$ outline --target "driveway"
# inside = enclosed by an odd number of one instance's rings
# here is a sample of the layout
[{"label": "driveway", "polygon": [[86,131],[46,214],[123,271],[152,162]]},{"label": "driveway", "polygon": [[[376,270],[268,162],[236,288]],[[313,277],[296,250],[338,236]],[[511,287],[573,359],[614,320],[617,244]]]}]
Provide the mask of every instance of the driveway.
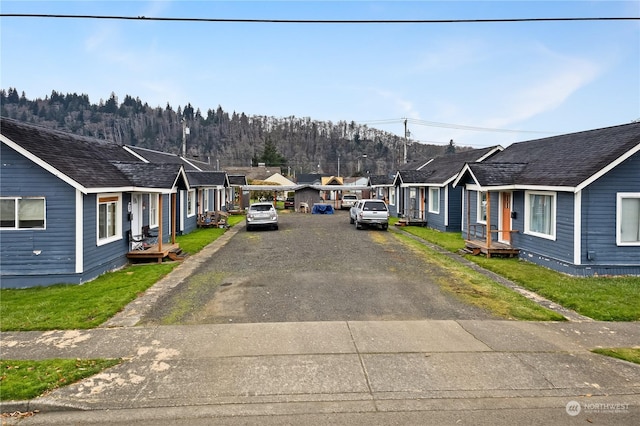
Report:
[{"label": "driveway", "polygon": [[429,263],[415,254],[391,232],[375,230],[357,230],[349,222],[348,211],[336,211],[335,215],[314,215],[295,213],[281,213],[279,231],[247,231],[243,228],[219,251],[199,268],[180,286],[158,303],[142,322],[148,324],[166,323],[181,324],[240,323],[359,320],[490,319],[492,315],[481,309],[470,306],[441,291],[434,280],[447,276],[447,271]]}]

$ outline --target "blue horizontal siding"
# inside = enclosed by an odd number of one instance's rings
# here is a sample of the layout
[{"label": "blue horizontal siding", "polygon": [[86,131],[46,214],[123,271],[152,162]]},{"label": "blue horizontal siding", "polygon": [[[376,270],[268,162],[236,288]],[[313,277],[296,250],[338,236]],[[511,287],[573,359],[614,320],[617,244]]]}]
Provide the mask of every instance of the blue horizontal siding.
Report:
[{"label": "blue horizontal siding", "polygon": [[640,246],[618,246],[616,241],[617,233],[616,225],[617,213],[617,193],[640,193],[640,153],[633,156],[583,190],[582,199],[582,218],[581,263],[591,266],[604,265],[618,265],[624,267],[630,265],[640,266]]},{"label": "blue horizontal siding", "polygon": [[54,176],[4,144],[1,144],[2,167],[0,171],[0,195],[10,197],[36,196],[45,198],[46,229],[20,230],[0,230],[0,254],[2,287],[22,287],[42,284],[39,276],[75,276],[75,189]]}]

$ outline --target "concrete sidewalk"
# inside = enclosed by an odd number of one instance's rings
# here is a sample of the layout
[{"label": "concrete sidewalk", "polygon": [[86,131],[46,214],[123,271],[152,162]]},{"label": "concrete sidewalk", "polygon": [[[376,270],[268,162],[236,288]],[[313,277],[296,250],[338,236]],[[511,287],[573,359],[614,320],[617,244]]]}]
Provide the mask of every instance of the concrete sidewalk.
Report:
[{"label": "concrete sidewalk", "polygon": [[[640,366],[591,353],[589,349],[601,346],[637,346],[640,341],[640,327],[635,323],[541,323],[506,321],[428,321],[403,321],[278,323],[114,328],[77,331],[2,333],[0,347],[4,359],[21,359],[115,357],[124,358],[123,363],[100,374],[31,401],[2,404],[2,411],[24,411],[89,410],[103,411],[206,407],[208,415],[213,417],[345,413],[394,413],[500,409],[536,409],[563,410],[570,401],[623,405],[625,409],[617,419],[640,419]],[[42,414],[26,420],[28,424],[49,418]]]}]

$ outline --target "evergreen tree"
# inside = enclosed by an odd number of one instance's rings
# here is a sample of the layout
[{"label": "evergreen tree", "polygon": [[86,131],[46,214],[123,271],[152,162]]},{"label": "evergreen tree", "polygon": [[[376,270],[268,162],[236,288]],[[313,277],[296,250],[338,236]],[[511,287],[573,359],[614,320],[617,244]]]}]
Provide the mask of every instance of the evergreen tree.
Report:
[{"label": "evergreen tree", "polygon": [[445,154],[449,155],[450,154],[455,154],[456,152],[456,146],[454,145],[454,141],[451,139],[446,149]]}]

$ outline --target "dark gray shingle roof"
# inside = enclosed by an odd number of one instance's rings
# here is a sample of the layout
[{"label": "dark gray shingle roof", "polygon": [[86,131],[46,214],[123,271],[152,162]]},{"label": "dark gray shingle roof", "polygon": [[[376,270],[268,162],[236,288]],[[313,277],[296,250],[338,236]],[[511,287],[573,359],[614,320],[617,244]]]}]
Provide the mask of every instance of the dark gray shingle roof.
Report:
[{"label": "dark gray shingle roof", "polygon": [[130,181],[114,166],[113,161],[135,162],[139,161],[136,157],[125,150],[119,145],[24,123],[2,117],[0,132],[10,140],[86,188],[131,186]]},{"label": "dark gray shingle roof", "polygon": [[494,146],[480,149],[469,150],[441,156],[435,158],[425,166],[419,170],[400,170],[399,172],[403,183],[413,183],[444,184],[453,179],[454,179],[467,162],[476,162],[498,148]]},{"label": "dark gray shingle roof", "polygon": [[[470,164],[471,169],[481,185],[493,185],[500,181],[523,185],[576,187],[640,144],[640,122],[616,126],[512,144],[503,151],[485,161],[482,165]],[[493,172],[487,169],[493,167]],[[513,174],[507,179],[509,173]]]},{"label": "dark gray shingle roof", "polygon": [[219,172],[205,171],[201,172],[197,171],[187,171],[187,175],[189,182],[191,186],[224,186],[226,182],[226,172]]}]

